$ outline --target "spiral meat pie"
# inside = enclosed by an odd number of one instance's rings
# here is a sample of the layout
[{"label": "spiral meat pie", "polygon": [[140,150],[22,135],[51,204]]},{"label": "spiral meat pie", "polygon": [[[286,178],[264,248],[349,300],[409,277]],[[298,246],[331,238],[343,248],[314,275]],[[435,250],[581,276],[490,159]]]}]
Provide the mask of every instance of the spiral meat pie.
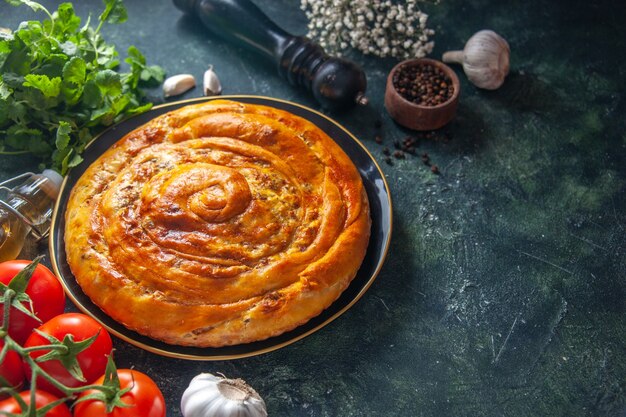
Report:
[{"label": "spiral meat pie", "polygon": [[352,281],[364,257],[370,233],[369,205],[358,171],[340,147],[315,125],[288,112],[264,106],[221,100],[187,106],[156,118],[122,138],[89,167],[72,189],[66,212],[65,242],[68,262],[79,285],[92,301],[115,320],[138,333],[172,344],[203,347],[217,347],[261,340],[293,329],[325,310]]}]

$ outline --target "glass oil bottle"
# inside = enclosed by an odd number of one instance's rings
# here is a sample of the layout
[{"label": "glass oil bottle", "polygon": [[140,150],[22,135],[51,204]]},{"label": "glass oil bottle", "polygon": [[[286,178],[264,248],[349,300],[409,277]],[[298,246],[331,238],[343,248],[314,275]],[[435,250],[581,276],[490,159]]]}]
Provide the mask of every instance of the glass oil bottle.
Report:
[{"label": "glass oil bottle", "polygon": [[[41,232],[40,227],[46,223],[52,214],[53,208],[63,179],[61,175],[52,170],[45,170],[40,174],[26,173],[0,183],[0,190],[6,194],[6,198],[0,200],[0,262],[16,258],[21,251],[28,235],[32,233],[34,237],[40,239],[47,235],[47,231]],[[13,184],[17,184],[12,188],[8,187]]]}]

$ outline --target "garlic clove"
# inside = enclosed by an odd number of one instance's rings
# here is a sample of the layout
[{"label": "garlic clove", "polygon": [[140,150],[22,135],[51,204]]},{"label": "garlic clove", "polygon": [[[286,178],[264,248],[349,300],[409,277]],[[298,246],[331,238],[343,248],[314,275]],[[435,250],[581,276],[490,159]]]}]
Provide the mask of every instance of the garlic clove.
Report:
[{"label": "garlic clove", "polygon": [[506,40],[492,30],[481,30],[473,35],[466,43],[463,51],[449,51],[443,54],[442,60],[447,63],[458,63],[463,65],[464,72],[470,81],[475,85],[480,88],[493,90],[499,88],[503,83],[510,70],[510,47]]},{"label": "garlic clove", "polygon": [[179,95],[195,87],[196,83],[195,78],[190,74],[179,74],[170,77],[165,80],[163,84],[163,90],[165,98],[169,97]]},{"label": "garlic clove", "polygon": [[204,95],[207,96],[220,95],[222,91],[222,87],[220,82],[216,74],[213,70],[213,66],[211,64],[205,72],[203,78],[203,83]]}]

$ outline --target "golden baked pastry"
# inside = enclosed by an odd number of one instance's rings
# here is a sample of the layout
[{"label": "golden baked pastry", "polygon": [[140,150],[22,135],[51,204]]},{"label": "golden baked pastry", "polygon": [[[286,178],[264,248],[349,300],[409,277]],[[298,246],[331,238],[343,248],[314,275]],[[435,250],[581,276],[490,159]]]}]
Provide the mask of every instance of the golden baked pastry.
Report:
[{"label": "golden baked pastry", "polygon": [[217,347],[261,340],[289,331],[321,313],[341,294],[356,274],[365,255],[370,233],[369,204],[358,171],[340,147],[315,125],[288,112],[265,106],[221,100],[187,106],[156,118],[126,135],[90,166],[74,186],[67,205],[65,235],[67,260],[77,281],[89,298],[112,318],[136,332],[172,344],[203,347]]}]

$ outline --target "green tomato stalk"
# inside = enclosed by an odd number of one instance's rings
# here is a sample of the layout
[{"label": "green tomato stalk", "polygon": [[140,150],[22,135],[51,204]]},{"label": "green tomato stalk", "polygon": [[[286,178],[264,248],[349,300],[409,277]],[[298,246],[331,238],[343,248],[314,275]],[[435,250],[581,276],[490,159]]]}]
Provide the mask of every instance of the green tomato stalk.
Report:
[{"label": "green tomato stalk", "polygon": [[[3,305],[2,325],[0,329],[0,338],[5,343],[0,353],[0,364],[4,361],[9,350],[16,352],[31,368],[30,390],[31,394],[30,405],[26,404],[14,389],[8,387],[0,389],[0,393],[8,393],[19,403],[24,415],[33,417],[42,416],[57,405],[69,399],[86,390],[95,390],[96,393],[86,396],[79,401],[95,398],[103,400],[107,405],[107,409],[112,411],[116,407],[128,407],[129,405],[122,402],[120,397],[131,388],[121,389],[115,364],[111,356],[108,358],[103,385],[89,385],[78,387],[69,387],[58,381],[39,366],[39,362],[50,360],[59,360],[73,377],[79,380],[85,380],[77,360],[77,355],[89,347],[97,338],[98,334],[86,340],[75,342],[72,336],[68,335],[61,341],[40,332],[39,334],[47,338],[50,344],[24,348],[14,341],[8,333],[11,311],[14,308],[32,317],[37,319],[29,297],[25,291],[36,267],[41,259],[41,255],[16,275],[7,285],[0,283],[0,291],[3,291],[0,300]],[[35,404],[36,381],[38,377],[42,377],[66,396],[37,410]],[[41,350],[50,351],[36,360],[31,357],[30,353]],[[25,308],[24,303],[30,307]]]}]

